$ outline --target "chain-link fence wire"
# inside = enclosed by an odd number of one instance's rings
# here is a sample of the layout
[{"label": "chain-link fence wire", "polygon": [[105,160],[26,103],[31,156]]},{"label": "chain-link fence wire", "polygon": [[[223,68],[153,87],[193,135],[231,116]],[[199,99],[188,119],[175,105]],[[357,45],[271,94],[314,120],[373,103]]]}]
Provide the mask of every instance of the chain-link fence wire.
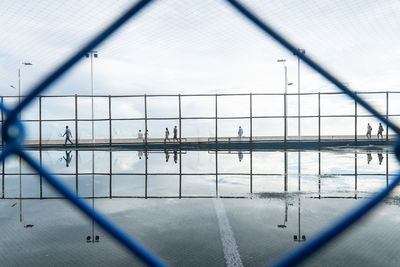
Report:
[{"label": "chain-link fence wire", "polygon": [[[52,175],[31,158],[22,148],[25,136],[23,125],[19,120],[18,115],[35,97],[42,93],[67,72],[82,58],[89,52],[100,44],[126,22],[137,14],[152,1],[138,1],[113,23],[75,53],[66,61],[48,75],[36,86],[30,92],[14,109],[9,110],[1,104],[1,109],[6,115],[6,120],[2,127],[2,133],[3,139],[6,143],[0,156],[1,161],[11,154],[18,154],[35,169],[53,186],[88,216],[93,219],[111,235],[132,252],[146,263],[155,266],[165,266],[164,262],[159,259],[126,233],[117,227],[103,216],[93,210],[84,202],[67,189]],[[249,20],[262,31],[296,56],[303,62],[356,101],[378,119],[387,125],[398,135],[399,128],[383,116],[365,101],[352,91],[318,63],[305,54],[285,38],[238,1],[227,0],[238,12]],[[400,181],[400,175],[384,190],[352,213],[303,246],[291,253],[275,264],[277,266],[290,266],[298,264],[316,252],[361,218],[385,198]],[[394,151],[398,155],[399,146],[397,144]]]}]

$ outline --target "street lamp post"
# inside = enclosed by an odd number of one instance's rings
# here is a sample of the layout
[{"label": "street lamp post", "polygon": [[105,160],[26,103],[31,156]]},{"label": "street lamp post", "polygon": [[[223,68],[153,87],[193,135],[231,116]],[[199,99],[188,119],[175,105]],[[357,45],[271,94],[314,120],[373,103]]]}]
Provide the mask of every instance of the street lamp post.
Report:
[{"label": "street lamp post", "polygon": [[[22,222],[22,160],[20,156],[19,159],[19,189],[20,207],[20,222]],[[19,67],[18,70],[18,104],[22,103],[21,102],[21,67]],[[28,62],[23,62],[20,64],[28,66],[34,65],[32,63]],[[15,89],[15,85],[11,85],[9,86]],[[19,118],[20,120],[21,118],[21,113],[18,114]]]},{"label": "street lamp post", "polygon": [[284,95],[284,139],[286,142],[287,136],[287,89],[289,85],[292,85],[292,83],[288,83],[287,74],[287,67],[285,63],[287,61],[284,59],[278,59],[277,62],[279,62],[283,63],[284,69],[285,80]]},{"label": "street lamp post", "polygon": [[91,114],[92,138],[92,142],[94,145],[94,85],[93,66],[93,57],[96,58],[98,57],[98,52],[96,51],[90,51],[86,56],[88,59],[90,56],[91,70]]},{"label": "street lamp post", "polygon": [[300,117],[301,113],[300,104],[300,94],[301,90],[300,81],[300,59],[299,54],[305,54],[305,49],[298,48],[297,50],[298,62],[298,138],[300,141],[301,135],[301,126]]}]

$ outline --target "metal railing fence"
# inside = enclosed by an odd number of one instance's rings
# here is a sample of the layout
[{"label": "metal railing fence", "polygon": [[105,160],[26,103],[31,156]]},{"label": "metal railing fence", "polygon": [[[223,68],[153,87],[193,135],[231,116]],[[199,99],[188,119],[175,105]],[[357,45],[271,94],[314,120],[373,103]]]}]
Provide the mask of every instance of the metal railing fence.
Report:
[{"label": "metal railing fence", "polygon": [[[104,122],[102,132],[108,132],[108,137],[98,138],[97,142],[107,143],[111,145],[115,142],[113,133],[120,130],[115,124],[119,122],[123,123],[135,121],[144,126],[143,131],[145,142],[147,141],[145,133],[149,130],[148,123],[156,121],[172,121],[177,124],[179,141],[189,136],[182,136],[182,123],[186,121],[214,121],[214,134],[206,136],[195,136],[199,138],[206,138],[215,142],[215,138],[233,138],[218,132],[218,124],[225,120],[239,120],[247,122],[249,135],[246,135],[250,142],[260,140],[268,140],[271,136],[270,131],[271,126],[266,126],[269,122],[262,119],[270,119],[276,133],[274,137],[278,137],[284,142],[288,141],[289,127],[294,128],[298,127],[297,122],[293,121],[294,126],[290,124],[291,120],[300,118],[300,120],[315,119],[316,127],[306,132],[314,132],[313,136],[319,141],[326,139],[331,140],[335,136],[339,136],[343,139],[352,139],[357,145],[357,140],[365,135],[365,120],[374,117],[361,111],[358,103],[354,100],[354,109],[349,102],[343,107],[347,110],[339,113],[337,108],[332,111],[325,111],[321,99],[326,97],[325,102],[332,100],[331,96],[344,96],[344,93],[336,92],[319,93],[283,94],[276,93],[222,94],[191,94],[147,95],[121,95],[117,96],[105,95],[99,95],[93,96],[81,95],[43,96],[35,97],[37,105],[30,109],[33,119],[21,117],[21,122],[37,125],[37,140],[40,147],[48,138],[43,138],[43,124],[59,122],[72,123],[76,140],[75,145],[79,144],[82,134],[85,130],[80,131],[80,124],[90,122],[99,123]],[[400,111],[395,108],[389,109],[390,100],[393,95],[395,99],[400,96],[400,92],[389,92],[357,92],[361,96],[371,96],[384,99],[380,105],[380,109],[385,111],[385,117],[394,120],[400,119]],[[192,116],[186,115],[183,109],[183,99],[188,98],[192,100],[205,97],[214,101],[214,108],[210,111],[210,105],[204,107],[206,115]],[[150,98],[158,99],[178,100],[172,102],[176,111],[176,116],[153,116],[149,113],[148,102]],[[222,107],[218,107],[219,99],[222,100],[226,97],[240,97],[239,101],[243,106],[243,101],[247,101],[248,111],[244,114],[227,116],[219,113],[229,113],[229,111],[221,112]],[[311,110],[305,115],[290,114],[287,110],[289,105],[298,105],[287,100],[291,96],[297,97],[314,96],[314,101],[303,101],[302,106],[314,106]],[[100,100],[104,104],[102,114],[96,116],[92,119],[83,112],[80,107],[86,99],[90,100],[92,98]],[[134,103],[142,103],[141,109],[134,110],[140,115],[119,115],[120,111],[113,109],[115,99],[119,101],[115,104],[120,104],[121,99],[127,104],[134,98]],[[69,99],[73,107],[73,112],[70,108],[70,113],[64,111],[62,115],[46,114],[45,105],[53,106],[60,100]],[[343,134],[335,132],[330,135],[328,127],[333,122],[328,119],[346,119],[346,123],[350,118],[354,126],[352,137],[349,130],[350,126],[343,127]],[[271,115],[268,110],[255,112],[255,108],[260,111],[260,103],[254,104],[253,97],[265,96],[267,101],[269,96],[280,98],[281,103],[276,103],[274,98],[269,102],[264,105],[275,104],[277,110]],[[120,128],[128,129],[131,134],[124,137],[132,139],[137,137],[138,125],[134,130],[131,125],[121,124]],[[19,98],[16,96],[0,96],[0,103],[14,102]],[[388,141],[390,136],[388,123],[386,125],[383,140]],[[265,128],[257,131],[266,133],[258,136],[253,134],[256,127],[261,125]],[[6,119],[3,111],[0,116],[2,125]],[[292,134],[291,141],[302,138]],[[360,118],[364,119],[360,128]],[[328,133],[323,134],[321,129]],[[329,122],[323,122],[326,118]],[[211,112],[215,115],[210,116]]]}]

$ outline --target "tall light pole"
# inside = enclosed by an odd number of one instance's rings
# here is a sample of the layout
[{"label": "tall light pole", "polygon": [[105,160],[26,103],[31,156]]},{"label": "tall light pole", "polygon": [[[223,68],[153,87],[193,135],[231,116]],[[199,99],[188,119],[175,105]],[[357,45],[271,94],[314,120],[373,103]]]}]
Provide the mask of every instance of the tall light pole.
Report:
[{"label": "tall light pole", "polygon": [[97,58],[98,56],[98,52],[96,51],[90,51],[86,56],[88,59],[90,56],[91,70],[91,116],[92,136],[92,142],[94,145],[94,85],[93,66],[93,58]]},{"label": "tall light pole", "polygon": [[[22,222],[22,160],[20,156],[19,159],[19,187],[20,209],[20,222]],[[18,70],[18,104],[20,104],[21,100],[21,67],[19,67]],[[22,62],[22,65],[24,65],[28,66],[33,65],[32,63],[28,62]],[[11,85],[9,86],[15,89],[15,86]],[[21,119],[21,113],[19,113],[19,119]]]},{"label": "tall light pole", "polygon": [[287,61],[284,59],[278,59],[277,62],[279,62],[283,63],[284,69],[285,84],[284,87],[284,140],[288,139],[287,138],[287,90],[289,85],[292,85],[292,83],[288,83],[287,74],[287,67],[285,63]]},{"label": "tall light pole", "polygon": [[300,104],[300,94],[301,90],[300,81],[300,59],[299,54],[305,54],[305,49],[298,48],[297,51],[299,52],[297,53],[298,59],[298,139],[302,138],[301,137],[301,126],[300,117],[301,113]]}]

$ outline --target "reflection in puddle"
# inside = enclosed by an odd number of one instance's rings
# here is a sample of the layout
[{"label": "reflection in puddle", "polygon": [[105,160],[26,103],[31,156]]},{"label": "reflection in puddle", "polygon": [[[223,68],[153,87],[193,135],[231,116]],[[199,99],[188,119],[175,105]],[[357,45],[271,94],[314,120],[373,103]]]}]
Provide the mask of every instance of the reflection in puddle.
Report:
[{"label": "reflection in puddle", "polygon": [[[195,151],[168,150],[148,151],[113,150],[109,151],[54,151],[46,150],[29,152],[62,180],[75,193],[91,202],[92,207],[107,215],[173,265],[186,265],[223,266],[230,261],[248,265],[264,265],[280,256],[300,242],[305,242],[316,233],[359,204],[374,193],[387,186],[398,168],[394,155],[385,148],[364,150],[347,149],[336,150],[302,151]],[[5,265],[36,263],[40,265],[53,265],[66,264],[93,265],[97,263],[111,265],[131,265],[137,261],[116,246],[92,221],[87,222],[74,208],[66,204],[58,194],[40,177],[22,164],[20,173],[19,158],[9,158],[2,168],[2,194],[0,222],[5,235],[0,244],[5,256]],[[350,233],[334,249],[312,259],[314,266],[332,261],[346,266],[346,257],[335,259],[341,252],[363,262],[365,247],[353,240],[370,240],[367,249],[379,251],[381,255],[397,255],[394,251],[396,246],[386,246],[386,239],[396,243],[400,238],[400,232],[392,228],[400,218],[397,214],[400,196],[396,190],[380,209],[356,231]],[[14,250],[22,245],[29,249],[21,259]],[[89,252],[97,258],[92,262],[86,261]],[[351,254],[348,250],[348,245],[355,249]]]}]

